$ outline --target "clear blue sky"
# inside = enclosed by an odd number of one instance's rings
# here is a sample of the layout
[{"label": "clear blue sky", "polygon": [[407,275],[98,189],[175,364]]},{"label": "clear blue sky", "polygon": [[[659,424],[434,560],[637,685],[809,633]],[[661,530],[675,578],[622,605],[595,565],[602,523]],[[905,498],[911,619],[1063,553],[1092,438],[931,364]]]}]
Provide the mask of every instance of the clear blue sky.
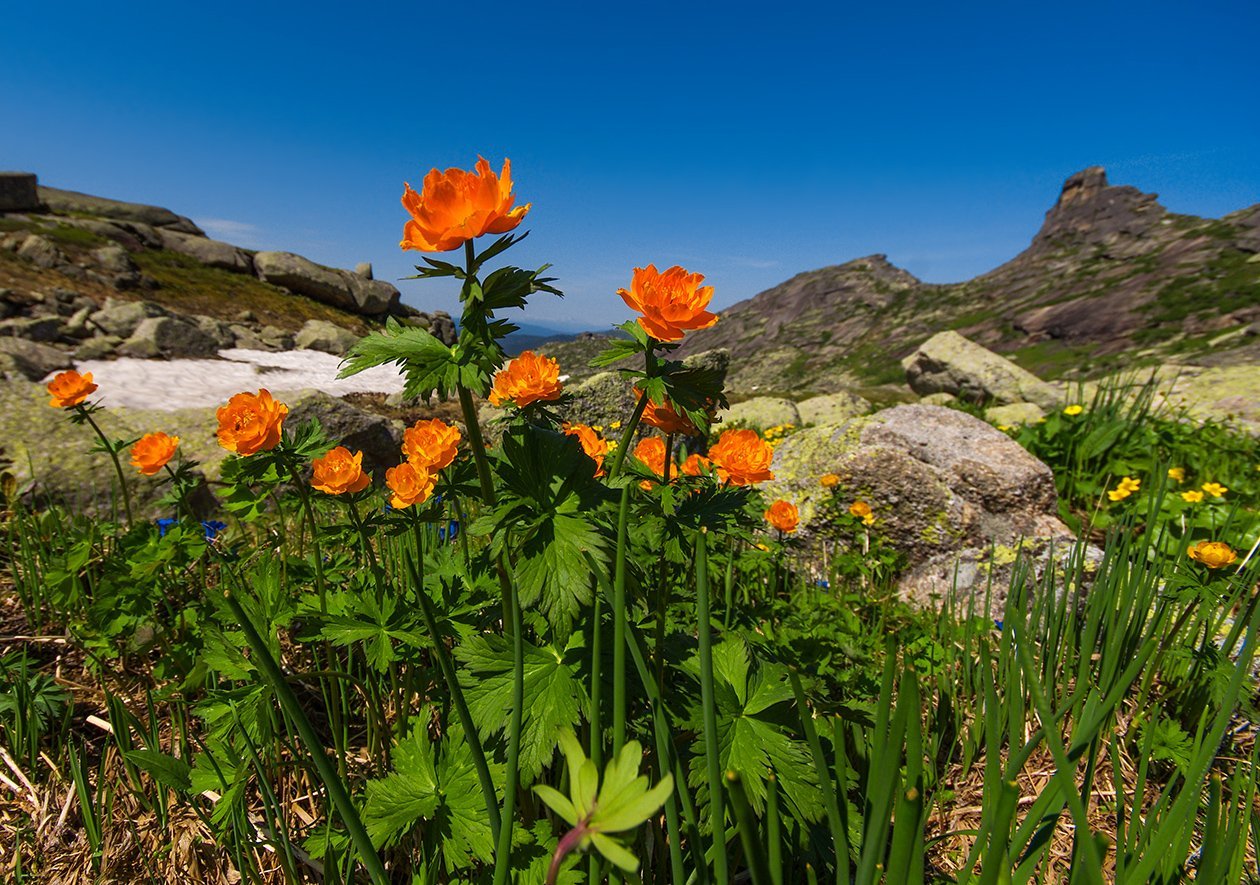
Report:
[{"label": "clear blue sky", "polygon": [[[380,278],[399,279],[417,260],[397,248],[405,215],[398,202],[404,179],[417,185],[429,167],[471,166],[480,152],[496,166],[511,157],[520,200],[532,202],[529,240],[512,253],[519,264],[551,263],[568,298],[539,300],[524,320],[598,329],[629,313],[614,293],[636,265],[678,263],[709,276],[721,308],[800,272],[878,251],[929,282],[962,280],[996,266],[1025,247],[1068,174],[1090,164],[1105,164],[1112,181],[1157,192],[1171,210],[1215,216],[1260,201],[1260,5],[1254,2],[814,4],[571,3],[86,3],[69,1],[7,8],[0,34],[0,168],[32,170],[50,185],[166,206],[194,218],[215,236],[252,247],[290,250],[334,266],[372,260]],[[423,308],[454,307],[441,283],[400,282],[406,300]]]}]

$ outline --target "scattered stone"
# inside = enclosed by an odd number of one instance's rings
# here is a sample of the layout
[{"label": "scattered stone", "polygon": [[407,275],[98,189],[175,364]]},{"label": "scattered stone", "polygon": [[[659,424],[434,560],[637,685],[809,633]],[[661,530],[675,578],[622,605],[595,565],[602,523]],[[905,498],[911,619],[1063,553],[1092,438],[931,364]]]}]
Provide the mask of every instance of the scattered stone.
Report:
[{"label": "scattered stone", "polygon": [[194,322],[201,331],[214,342],[216,349],[226,349],[236,346],[236,336],[229,324],[208,316],[198,315],[192,318]]},{"label": "scattered stone", "polygon": [[22,258],[42,268],[55,268],[66,264],[67,260],[58,248],[48,239],[37,234],[28,234],[18,247],[17,254]]},{"label": "scattered stone", "polygon": [[953,403],[957,402],[958,398],[951,393],[940,392],[929,394],[920,398],[919,403],[927,405],[932,405],[947,406]]},{"label": "scattered stone", "polygon": [[204,232],[189,219],[164,208],[104,198],[61,189],[39,186],[38,192],[41,202],[54,212],[64,214],[79,213],[113,219],[119,219],[204,236]]},{"label": "scattered stone", "polygon": [[23,338],[27,340],[41,342],[52,342],[61,338],[63,325],[61,320],[57,317],[45,317],[15,318],[0,321],[0,336]]},{"label": "scattered stone", "polygon": [[353,311],[364,315],[376,316],[390,312],[400,302],[400,291],[390,283],[361,277],[355,274],[345,274],[354,302]]},{"label": "scattered stone", "polygon": [[114,356],[117,348],[123,343],[124,339],[115,335],[99,335],[88,339],[81,343],[75,351],[74,356],[77,361],[101,360]]},{"label": "scattered stone", "polygon": [[259,337],[266,346],[262,349],[286,351],[294,347],[294,337],[292,333],[272,325],[264,325],[259,333]]},{"label": "scattered stone", "polygon": [[818,424],[839,423],[869,413],[872,404],[862,397],[852,392],[844,391],[837,393],[813,397],[796,404],[802,424]]},{"label": "scattered stone", "polygon": [[789,425],[798,426],[803,422],[796,405],[792,400],[770,397],[755,397],[734,405],[718,413],[718,418],[723,425],[748,427],[763,430],[779,425]]},{"label": "scattered stone", "polygon": [[138,273],[138,268],[129,255],[127,250],[116,244],[112,244],[94,249],[91,254],[93,260],[101,268],[114,274],[127,274]]},{"label": "scattered stone", "polygon": [[139,301],[121,301],[109,298],[104,307],[91,314],[90,321],[107,334],[126,338],[132,335],[145,319],[164,316],[166,312],[161,306],[151,302]]},{"label": "scattered stone", "polygon": [[355,303],[346,278],[334,269],[324,267],[296,254],[276,251],[263,251],[255,254],[254,259],[255,270],[261,279],[324,303],[345,309],[352,309]]},{"label": "scattered stone", "polygon": [[250,310],[246,309],[238,312],[235,316],[235,322],[244,324],[245,323],[257,323],[257,316]]},{"label": "scattered stone", "polygon": [[0,172],[0,212],[17,212],[38,211],[41,207],[37,187],[37,179],[35,174],[22,172]]},{"label": "scattered stone", "polygon": [[1048,410],[1057,407],[1058,396],[1053,387],[1022,368],[953,331],[944,331],[933,336],[902,361],[910,387],[920,396],[940,392],[949,393],[970,401],[982,404],[1006,404],[1018,402],[1032,402]]},{"label": "scattered stone", "polygon": [[162,248],[190,257],[202,264],[238,273],[249,274],[254,273],[253,259],[247,252],[228,243],[199,236],[194,236],[161,228],[158,232],[161,239]]},{"label": "scattered stone", "polygon": [[118,355],[142,358],[187,358],[210,357],[217,355],[218,347],[214,339],[195,323],[168,316],[149,317],[140,323],[132,334],[116,351]]},{"label": "scattered stone", "polygon": [[69,216],[44,216],[48,223],[83,230],[116,243],[131,252],[139,251],[147,246],[146,242],[138,235],[118,224],[99,219],[73,217]]},{"label": "scattered stone", "polygon": [[355,274],[365,279],[369,280],[373,280],[373,265],[369,262],[361,262],[356,265],[354,270]]},{"label": "scattered stone", "polygon": [[73,363],[69,354],[56,348],[21,338],[0,337],[0,374],[11,380],[21,378],[31,381],[39,381],[51,373],[71,367]]},{"label": "scattered stone", "polygon": [[307,321],[294,337],[294,344],[301,349],[317,350],[335,355],[343,355],[359,340],[359,336],[329,321],[313,319]]},{"label": "scattered stone", "polygon": [[1040,406],[1032,403],[1015,403],[1007,405],[991,407],[985,410],[985,418],[992,424],[1005,426],[1015,426],[1035,423],[1044,418],[1046,413]]}]

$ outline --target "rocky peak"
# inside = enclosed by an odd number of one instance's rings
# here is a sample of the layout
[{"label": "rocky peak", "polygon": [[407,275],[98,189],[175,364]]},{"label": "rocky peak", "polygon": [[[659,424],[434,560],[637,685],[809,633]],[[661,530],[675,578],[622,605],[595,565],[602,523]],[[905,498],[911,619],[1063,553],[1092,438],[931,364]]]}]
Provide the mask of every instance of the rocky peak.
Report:
[{"label": "rocky peak", "polygon": [[1091,166],[1072,175],[1065,181],[1056,204],[1046,213],[1045,222],[1032,243],[1031,251],[1057,250],[1084,244],[1105,244],[1118,236],[1143,237],[1168,213],[1157,201],[1157,194],[1145,194],[1132,186],[1113,186],[1108,183],[1105,169],[1100,166]]}]

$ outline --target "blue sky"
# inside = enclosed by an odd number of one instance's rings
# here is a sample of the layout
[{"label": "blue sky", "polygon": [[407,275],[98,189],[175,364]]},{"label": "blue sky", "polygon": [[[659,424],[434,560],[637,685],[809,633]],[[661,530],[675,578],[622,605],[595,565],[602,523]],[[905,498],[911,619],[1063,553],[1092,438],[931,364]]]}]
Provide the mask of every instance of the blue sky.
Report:
[{"label": "blue sky", "polygon": [[[992,268],[1027,246],[1067,175],[1090,164],[1105,164],[1112,181],[1156,192],[1173,211],[1215,216],[1260,201],[1260,5],[1252,2],[967,4],[375,3],[90,4],[70,1],[7,9],[0,37],[0,168],[34,170],[49,185],[167,206],[199,221],[212,235],[251,247],[289,250],[338,267],[372,260],[378,277],[396,280],[410,272],[416,257],[397,248],[405,215],[398,202],[404,179],[418,185],[427,169],[512,158],[519,199],[533,203],[527,242],[509,254],[522,266],[550,262],[567,298],[536,301],[525,321],[600,329],[629,315],[615,294],[637,264],[679,265],[706,274],[721,308],[801,272],[878,251],[929,282],[960,281]],[[439,282],[398,282],[406,300],[422,308],[454,308],[453,295]]]}]

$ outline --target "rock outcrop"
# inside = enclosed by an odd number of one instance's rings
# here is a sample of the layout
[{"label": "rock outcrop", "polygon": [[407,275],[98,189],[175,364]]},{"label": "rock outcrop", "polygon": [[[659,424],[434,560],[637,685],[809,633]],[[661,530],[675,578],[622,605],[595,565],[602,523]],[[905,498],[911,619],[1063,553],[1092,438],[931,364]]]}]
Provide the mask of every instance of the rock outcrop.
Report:
[{"label": "rock outcrop", "polygon": [[1006,359],[972,342],[956,332],[945,331],[932,336],[902,361],[908,384],[920,396],[944,392],[973,403],[1000,405],[1025,402],[1034,403],[1044,409],[1053,409],[1060,397],[1050,385]]}]

